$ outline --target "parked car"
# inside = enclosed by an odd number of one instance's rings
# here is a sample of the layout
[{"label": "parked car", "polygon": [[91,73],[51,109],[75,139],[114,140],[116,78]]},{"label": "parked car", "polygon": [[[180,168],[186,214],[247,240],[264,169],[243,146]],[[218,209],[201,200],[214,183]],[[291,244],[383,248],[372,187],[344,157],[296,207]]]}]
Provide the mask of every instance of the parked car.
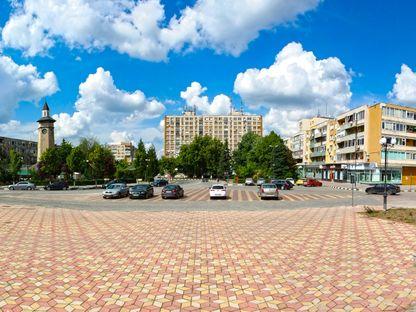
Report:
[{"label": "parked car", "polygon": [[253,179],[251,178],[246,178],[245,181],[245,186],[254,186],[255,184]]},{"label": "parked car", "polygon": [[306,180],[307,179],[298,179],[295,183],[295,185],[299,186],[303,186],[303,185]]},{"label": "parked car", "polygon": [[[368,194],[374,194],[383,195],[384,193],[384,184],[376,184],[378,185],[371,186],[367,188],[366,188],[365,192]],[[387,194],[390,195],[395,195],[401,192],[401,190],[399,186],[391,184],[387,184]]]},{"label": "parked car", "polygon": [[209,190],[210,198],[210,199],[219,198],[226,199],[227,197],[227,188],[225,185],[219,184],[214,184],[214,186],[213,184]]},{"label": "parked car", "polygon": [[156,187],[160,187],[168,185],[170,183],[166,180],[162,179],[156,179],[158,180],[154,180],[154,183],[153,181],[152,186]]},{"label": "parked car", "polygon": [[209,176],[207,175],[203,175],[202,178],[202,182],[209,182]]},{"label": "parked car", "polygon": [[69,188],[69,186],[67,182],[65,181],[54,181],[56,182],[51,182],[45,186],[44,187],[45,190],[68,190]]},{"label": "parked car", "polygon": [[303,185],[306,187],[320,187],[322,186],[322,182],[319,181],[315,179],[311,179],[311,178],[304,181]]},{"label": "parked car", "polygon": [[279,193],[278,189],[276,185],[272,183],[265,183],[260,186],[258,194],[260,198],[261,199],[268,198],[279,199]]},{"label": "parked car", "polygon": [[141,198],[147,199],[154,196],[154,189],[152,185],[148,184],[139,184],[135,185],[129,189],[129,195],[130,199],[134,199]]},{"label": "parked car", "polygon": [[289,182],[285,180],[272,179],[271,182],[272,183],[276,185],[278,189],[285,190],[289,190],[293,188],[293,185]]},{"label": "parked car", "polygon": [[295,184],[295,180],[292,178],[287,178],[286,181],[290,183],[294,186]]},{"label": "parked car", "polygon": [[106,189],[112,184],[118,183],[127,184],[125,180],[121,179],[113,179],[115,180],[110,180],[110,181],[102,185],[102,188],[105,189]]},{"label": "parked car", "polygon": [[261,186],[262,184],[266,182],[264,178],[258,178],[257,181],[257,186]]},{"label": "parked car", "polygon": [[28,181],[21,181],[15,184],[9,185],[8,188],[10,190],[34,190],[36,189],[36,185],[35,184]]},{"label": "parked car", "polygon": [[183,188],[179,185],[173,184],[168,184],[170,185],[166,185],[162,190],[161,195],[163,199],[170,198],[174,198],[178,199],[182,197],[184,197],[184,192]]},{"label": "parked car", "polygon": [[113,183],[108,186],[106,190],[103,191],[103,198],[107,199],[108,198],[118,198],[125,197],[129,195],[129,190],[126,184],[122,183]]}]

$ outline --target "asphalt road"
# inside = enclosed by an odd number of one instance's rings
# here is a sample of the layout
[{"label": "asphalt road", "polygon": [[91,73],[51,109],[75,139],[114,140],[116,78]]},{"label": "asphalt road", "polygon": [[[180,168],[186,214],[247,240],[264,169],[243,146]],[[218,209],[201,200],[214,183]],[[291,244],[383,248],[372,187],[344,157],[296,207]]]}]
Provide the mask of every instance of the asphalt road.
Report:
[{"label": "asphalt road", "polygon": [[[185,192],[185,198],[177,200],[163,200],[160,196],[161,188],[155,188],[155,197],[147,200],[132,200],[128,198],[104,200],[101,195],[102,190],[85,190],[51,191],[38,190],[34,191],[18,191],[0,190],[0,203],[12,205],[35,206],[40,206],[52,208],[65,208],[87,210],[116,210],[129,211],[136,210],[155,211],[176,210],[180,211],[209,210],[263,210],[331,207],[351,205],[351,191],[334,189],[327,187],[307,188],[300,186],[288,191],[280,191],[281,200],[259,200],[257,196],[257,186],[240,186],[234,185],[229,187],[229,196],[227,200],[209,200],[208,189],[212,183],[203,183],[195,180],[195,182],[183,184]],[[389,206],[396,207],[416,207],[416,193],[403,193],[395,196],[389,196]],[[382,196],[376,195],[366,195],[365,193],[356,191],[354,195],[356,205],[382,205]]]}]

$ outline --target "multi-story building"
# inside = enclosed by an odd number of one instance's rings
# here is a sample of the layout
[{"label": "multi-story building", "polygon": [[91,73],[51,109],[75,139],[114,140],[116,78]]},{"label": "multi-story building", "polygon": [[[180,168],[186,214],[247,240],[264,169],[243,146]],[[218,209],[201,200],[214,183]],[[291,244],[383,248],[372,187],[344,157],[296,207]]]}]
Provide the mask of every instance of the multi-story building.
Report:
[{"label": "multi-story building", "polygon": [[36,164],[37,160],[37,142],[19,139],[3,137],[0,137],[0,146],[7,154],[12,149],[18,153],[23,157],[23,164],[27,166]]},{"label": "multi-story building", "polygon": [[122,143],[117,143],[109,144],[108,146],[114,156],[115,160],[117,161],[124,160],[128,162],[128,163],[132,163],[133,162],[135,149],[133,143],[129,142],[120,142]]},{"label": "multi-story building", "polygon": [[[306,140],[309,141],[310,150],[305,149],[303,153],[303,162],[299,165],[306,176],[313,176],[324,179],[339,181],[351,181],[352,174],[360,182],[379,182],[384,180],[384,168],[385,154],[379,139],[385,137],[389,143],[394,137],[396,145],[390,145],[387,152],[388,168],[386,175],[388,182],[416,185],[416,108],[387,103],[378,103],[371,106],[364,105],[341,114],[334,119],[323,123],[317,123],[315,126],[311,125],[308,130],[304,131]],[[292,150],[294,157],[298,159],[297,150]],[[322,152],[325,148],[325,158]],[[296,136],[291,139],[293,143]],[[326,130],[326,136],[323,135]]]},{"label": "multi-story building", "polygon": [[179,154],[181,146],[185,144],[190,144],[196,136],[209,136],[217,138],[223,143],[227,141],[230,151],[234,151],[240,142],[245,133],[252,132],[262,136],[263,130],[262,116],[246,114],[241,111],[232,110],[229,115],[198,115],[193,111],[185,111],[183,115],[179,116],[165,116],[164,147],[164,155],[168,157],[173,157]]}]

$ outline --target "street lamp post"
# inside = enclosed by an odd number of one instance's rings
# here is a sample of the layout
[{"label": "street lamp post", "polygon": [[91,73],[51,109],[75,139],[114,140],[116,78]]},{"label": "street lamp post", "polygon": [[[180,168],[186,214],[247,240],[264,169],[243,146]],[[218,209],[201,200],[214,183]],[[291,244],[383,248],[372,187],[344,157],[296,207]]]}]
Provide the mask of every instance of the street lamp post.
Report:
[{"label": "street lamp post", "polygon": [[[384,149],[384,183],[383,202],[383,207],[384,211],[387,211],[387,196],[388,198],[387,189],[387,174],[388,154],[388,147],[389,145],[386,138],[384,137],[383,136],[380,140],[380,143]],[[392,138],[390,144],[392,146],[396,144],[396,139],[394,138]]]},{"label": "street lamp post", "polygon": [[147,176],[148,166],[148,162],[151,160],[147,158],[145,160],[145,165],[146,163],[145,168],[145,182],[147,182]]}]

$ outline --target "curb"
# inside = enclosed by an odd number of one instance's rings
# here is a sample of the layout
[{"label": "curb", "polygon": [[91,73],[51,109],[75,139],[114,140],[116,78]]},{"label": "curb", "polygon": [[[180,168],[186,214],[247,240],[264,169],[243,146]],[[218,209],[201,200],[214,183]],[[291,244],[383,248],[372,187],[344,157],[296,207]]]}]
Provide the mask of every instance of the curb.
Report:
[{"label": "curb", "polygon": [[[325,187],[329,187],[333,189],[347,190],[351,191],[354,189],[349,187],[333,186],[327,186]],[[356,191],[364,192],[364,190],[358,188],[354,188],[355,192]]]}]

